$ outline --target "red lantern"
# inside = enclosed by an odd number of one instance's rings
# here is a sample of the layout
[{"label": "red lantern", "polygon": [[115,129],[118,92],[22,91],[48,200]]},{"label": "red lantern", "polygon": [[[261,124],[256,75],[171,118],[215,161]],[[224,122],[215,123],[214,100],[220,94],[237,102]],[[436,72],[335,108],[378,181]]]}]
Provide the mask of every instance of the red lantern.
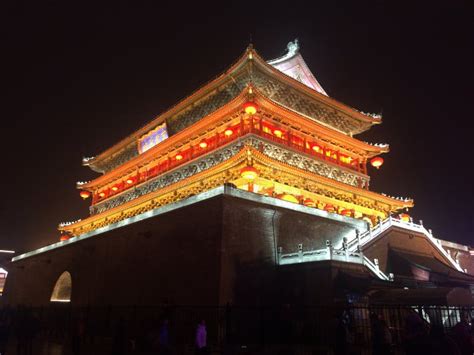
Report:
[{"label": "red lantern", "polygon": [[224,133],[226,137],[230,137],[233,133],[233,130],[229,128],[225,130]]},{"label": "red lantern", "polygon": [[303,204],[306,206],[311,207],[315,207],[316,205],[314,201],[310,198],[306,198],[303,200]]},{"label": "red lantern", "polygon": [[60,237],[60,241],[65,241],[71,238],[70,237],[70,236],[66,234],[62,234]]},{"label": "red lantern", "polygon": [[99,195],[100,199],[101,198],[105,197],[105,193],[104,192],[100,192]]},{"label": "red lantern", "polygon": [[401,221],[406,222],[410,222],[410,215],[406,214],[407,213],[403,213],[399,215]]},{"label": "red lantern", "polygon": [[84,190],[80,192],[80,197],[84,199],[84,200],[90,197],[91,193],[88,191],[87,191]]},{"label": "red lantern", "polygon": [[242,178],[249,180],[254,180],[258,175],[258,170],[252,166],[247,166],[243,168],[242,168],[240,172]]},{"label": "red lantern", "polygon": [[381,157],[375,157],[370,160],[371,165],[377,169],[378,169],[383,165],[384,161],[385,160]]},{"label": "red lantern", "polygon": [[112,189],[115,193],[119,188],[117,186],[113,186]]},{"label": "red lantern", "polygon": [[316,144],[312,146],[312,148],[315,152],[319,153],[322,152],[322,148],[318,145]]},{"label": "red lantern", "polygon": [[177,160],[178,161],[183,159],[183,155],[179,153],[175,156],[176,161]]},{"label": "red lantern", "polygon": [[199,147],[203,149],[207,147],[208,145],[206,141],[204,140],[199,143]]},{"label": "red lantern", "polygon": [[326,204],[324,210],[325,208],[325,211],[332,213],[336,212],[335,211],[335,207],[331,204]]},{"label": "red lantern", "polygon": [[279,138],[281,138],[283,134],[283,132],[279,129],[277,128],[273,130],[274,135]]},{"label": "red lantern", "polygon": [[255,102],[249,101],[243,105],[243,107],[245,112],[250,115],[254,115],[257,111],[258,110],[258,106]]},{"label": "red lantern", "polygon": [[349,209],[344,209],[341,211],[341,215],[349,217],[352,215],[352,211]]},{"label": "red lantern", "polygon": [[132,184],[134,181],[132,177],[129,177],[126,181],[127,184]]}]

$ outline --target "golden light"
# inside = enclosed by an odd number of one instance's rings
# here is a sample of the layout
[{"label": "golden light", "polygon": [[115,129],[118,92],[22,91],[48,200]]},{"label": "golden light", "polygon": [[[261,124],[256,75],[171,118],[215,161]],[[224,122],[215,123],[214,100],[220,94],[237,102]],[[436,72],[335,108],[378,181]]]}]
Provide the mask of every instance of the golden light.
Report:
[{"label": "golden light", "polygon": [[80,197],[84,199],[84,200],[90,197],[91,193],[88,191],[87,191],[84,190],[80,192]]},{"label": "golden light", "polygon": [[103,198],[104,196],[105,198],[105,193],[104,192],[100,192],[99,195],[99,197]]},{"label": "golden light", "polygon": [[319,153],[322,149],[319,145],[316,144],[312,146],[312,148],[315,152]]},{"label": "golden light", "polygon": [[62,234],[60,237],[60,241],[65,241],[71,238],[70,237],[70,236],[66,234]]},{"label": "golden light", "polygon": [[240,172],[242,178],[249,180],[254,180],[258,175],[258,170],[252,166],[247,166],[243,168],[242,168]]},{"label": "golden light", "polygon": [[128,178],[126,181],[127,184],[132,184],[133,183],[133,179],[132,178]]},{"label": "golden light", "polygon": [[245,112],[250,115],[254,115],[257,111],[258,110],[258,106],[255,102],[247,101],[243,106]]},{"label": "golden light", "polygon": [[207,147],[208,145],[206,141],[204,140],[199,143],[199,147],[203,149]]},{"label": "golden light", "polygon": [[336,212],[335,211],[335,207],[331,204],[326,204],[324,210],[325,208],[325,211],[332,213]]},{"label": "golden light", "polygon": [[399,215],[401,221],[406,222],[410,222],[410,215],[405,213],[403,213]]},{"label": "golden light", "polygon": [[276,128],[278,129],[274,129],[273,132],[273,133],[276,137],[281,138],[283,134],[283,133],[280,129]]},{"label": "golden light", "polygon": [[343,209],[340,213],[341,215],[349,217],[352,215],[352,211],[349,209]]},{"label": "golden light", "polygon": [[303,202],[304,205],[310,207],[315,207],[316,205],[316,203],[310,198],[305,198]]},{"label": "golden light", "polygon": [[280,197],[283,200],[294,203],[299,203],[298,199],[294,196],[290,194],[284,194],[284,195]]},{"label": "golden light", "polygon": [[117,191],[118,189],[118,187],[117,186],[113,186],[112,189],[113,191]]},{"label": "golden light", "polygon": [[378,169],[383,165],[384,161],[385,160],[381,157],[375,157],[370,160],[371,165],[377,169]]},{"label": "golden light", "polygon": [[183,159],[183,158],[182,154],[178,153],[175,157],[176,160],[178,161]]},{"label": "golden light", "polygon": [[233,134],[233,130],[229,128],[224,131],[225,136],[229,137]]}]

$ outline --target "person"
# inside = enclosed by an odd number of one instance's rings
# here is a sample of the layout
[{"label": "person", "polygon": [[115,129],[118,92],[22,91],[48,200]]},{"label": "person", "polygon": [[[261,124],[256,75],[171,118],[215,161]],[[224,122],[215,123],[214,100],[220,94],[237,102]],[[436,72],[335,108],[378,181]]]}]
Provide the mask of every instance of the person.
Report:
[{"label": "person", "polygon": [[405,351],[407,355],[416,355],[424,353],[426,349],[429,342],[428,333],[429,329],[422,318],[415,312],[410,312],[405,319],[404,347]]},{"label": "person", "polygon": [[201,321],[198,325],[196,331],[195,343],[196,347],[196,355],[204,355],[208,353],[207,342],[207,333],[205,320],[201,320]]},{"label": "person", "polygon": [[459,349],[461,355],[467,354],[472,355],[474,351],[471,338],[471,326],[469,320],[468,314],[462,314],[460,322],[455,325],[452,330],[453,337]]},{"label": "person", "polygon": [[81,352],[81,346],[83,342],[85,333],[85,322],[81,314],[80,316],[73,324],[71,343],[72,350],[72,354],[75,355],[79,355]]},{"label": "person", "polygon": [[159,354],[164,354],[162,355],[168,354],[170,353],[170,349],[169,330],[169,323],[168,319],[164,319],[160,328],[158,338]]},{"label": "person", "polygon": [[426,349],[426,353],[433,355],[460,355],[459,349],[453,339],[445,333],[442,325],[438,324],[432,324],[431,326],[429,338],[429,345]]},{"label": "person", "polygon": [[112,341],[112,355],[122,355],[126,353],[126,343],[127,345],[126,336],[126,324],[124,319],[120,318],[116,326],[114,335]]},{"label": "person", "polygon": [[372,347],[374,355],[383,355],[391,353],[391,349],[392,337],[389,329],[384,319],[379,315],[373,312],[371,315],[372,341]]}]

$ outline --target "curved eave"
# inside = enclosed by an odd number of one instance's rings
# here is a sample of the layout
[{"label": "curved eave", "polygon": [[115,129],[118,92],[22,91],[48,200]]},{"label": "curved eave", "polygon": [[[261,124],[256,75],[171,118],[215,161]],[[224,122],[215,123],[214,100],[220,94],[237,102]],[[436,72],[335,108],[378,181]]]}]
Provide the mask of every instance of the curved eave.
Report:
[{"label": "curved eave", "polygon": [[89,217],[83,220],[63,226],[57,228],[61,231],[70,231],[93,222],[107,217],[128,209],[134,208],[159,196],[176,190],[192,183],[198,182],[206,178],[235,167],[247,160],[250,155],[254,160],[254,162],[297,176],[309,178],[314,181],[330,187],[334,188],[389,205],[396,209],[400,209],[413,206],[413,201],[403,201],[386,196],[360,188],[347,185],[336,181],[289,165],[270,158],[252,147],[244,146],[239,153],[225,161],[208,170],[201,172],[181,181],[145,195],[101,213]]},{"label": "curved eave", "polygon": [[163,122],[167,118],[177,114],[191,104],[205,97],[212,91],[216,89],[227,81],[233,80],[232,75],[237,73],[240,70],[248,63],[254,63],[269,74],[275,76],[282,81],[294,87],[309,96],[319,101],[354,118],[367,123],[370,126],[352,133],[357,134],[369,129],[371,125],[381,123],[381,119],[374,118],[363,114],[356,110],[334,99],[324,95],[282,72],[265,61],[253,48],[249,47],[246,51],[230,68],[213,80],[203,86],[192,94],[181,101],[163,113],[157,116],[150,122],[119,142],[93,158],[83,162],[83,166],[89,166],[94,171],[94,164],[104,160],[123,149],[135,143],[138,138]]},{"label": "curved eave", "polygon": [[[205,118],[186,128],[154,147],[132,159],[110,172],[100,176],[93,180],[85,184],[77,185],[77,189],[87,190],[92,192],[98,185],[105,184],[118,177],[125,175],[140,165],[145,164],[156,157],[161,152],[165,152],[170,149],[179,142],[190,140],[194,136],[205,129],[210,125],[215,124],[227,115],[235,113],[241,110],[242,104],[247,100],[248,92],[248,88],[245,88],[238,96]],[[384,148],[373,146],[327,127],[312,119],[302,115],[297,112],[285,107],[263,95],[258,89],[252,87],[252,90],[255,102],[268,111],[277,114],[287,117],[291,120],[299,122],[309,131],[313,131],[328,139],[333,139],[365,152],[368,158],[382,153],[388,152],[388,147]]]},{"label": "curved eave", "polygon": [[[263,69],[277,76],[289,85],[295,86],[299,89],[315,99],[321,101],[327,105],[347,114],[348,115],[359,120],[366,122],[372,125],[382,123],[381,119],[365,115],[347,105],[321,93],[313,89],[293,78],[287,75],[266,62],[258,53],[254,52],[254,62],[260,64]],[[361,133],[362,132],[353,132],[354,134]]]},{"label": "curved eave", "polygon": [[240,94],[228,103],[215,111],[212,114],[179,132],[143,153],[125,163],[111,172],[104,174],[89,182],[81,186],[82,189],[92,189],[96,186],[102,183],[105,183],[115,177],[125,174],[132,169],[135,169],[137,165],[145,163],[154,158],[162,151],[166,151],[178,143],[184,141],[191,139],[196,133],[196,131],[203,129],[209,124],[216,123],[223,117],[233,113],[241,109],[242,105],[247,99],[247,89],[244,89]]},{"label": "curved eave", "polygon": [[157,116],[151,121],[121,141],[86,162],[82,161],[84,166],[93,166],[94,163],[102,161],[110,156],[131,144],[135,144],[136,140],[156,126],[164,122],[166,118],[170,117],[178,113],[193,103],[203,98],[223,84],[227,81],[232,80],[232,75],[241,69],[249,59],[249,53],[254,51],[249,48],[233,65],[224,72],[187,97],[182,100],[163,113]]},{"label": "curved eave", "polygon": [[271,65],[282,72],[288,75],[287,72],[295,68],[306,77],[307,81],[308,82],[304,84],[310,85],[311,88],[327,96],[328,96],[326,92],[322,86],[313,74],[307,65],[299,51],[299,46],[297,45],[292,49],[289,43],[287,50],[287,53],[283,56],[279,58],[267,61],[267,63]]},{"label": "curved eave", "polygon": [[327,138],[333,138],[343,143],[366,152],[368,157],[376,156],[376,155],[389,152],[389,146],[375,146],[356,139],[337,130],[325,124],[310,117],[306,116],[269,98],[264,95],[257,89],[253,89],[257,102],[263,107],[269,110],[286,116],[290,116],[295,120],[305,122],[307,130],[312,130],[316,129],[319,134],[323,135]]}]

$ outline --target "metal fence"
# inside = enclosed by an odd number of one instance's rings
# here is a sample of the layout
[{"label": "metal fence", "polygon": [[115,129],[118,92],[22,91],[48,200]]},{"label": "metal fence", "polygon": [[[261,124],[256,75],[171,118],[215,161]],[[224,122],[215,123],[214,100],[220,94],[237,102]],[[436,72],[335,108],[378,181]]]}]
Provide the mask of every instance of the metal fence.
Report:
[{"label": "metal fence", "polygon": [[111,348],[117,337],[123,338],[129,353],[142,353],[153,348],[154,341],[158,336],[164,320],[169,320],[170,346],[175,349],[174,353],[192,353],[196,326],[202,320],[206,321],[209,346],[214,353],[229,353],[231,349],[243,353],[295,353],[297,348],[299,354],[325,353],[371,353],[375,342],[376,324],[382,324],[388,329],[390,348],[393,353],[403,353],[411,322],[416,319],[428,337],[430,328],[436,327],[448,335],[465,314],[470,322],[474,315],[474,308],[433,306],[370,306],[320,307],[300,307],[289,305],[277,307],[208,307],[184,306],[140,307],[136,306],[124,307],[74,307],[68,304],[54,304],[44,308],[4,308],[0,310],[0,346],[4,338],[13,343],[27,333],[47,341],[66,344],[76,335],[80,336],[80,341],[90,345],[98,344]]}]

